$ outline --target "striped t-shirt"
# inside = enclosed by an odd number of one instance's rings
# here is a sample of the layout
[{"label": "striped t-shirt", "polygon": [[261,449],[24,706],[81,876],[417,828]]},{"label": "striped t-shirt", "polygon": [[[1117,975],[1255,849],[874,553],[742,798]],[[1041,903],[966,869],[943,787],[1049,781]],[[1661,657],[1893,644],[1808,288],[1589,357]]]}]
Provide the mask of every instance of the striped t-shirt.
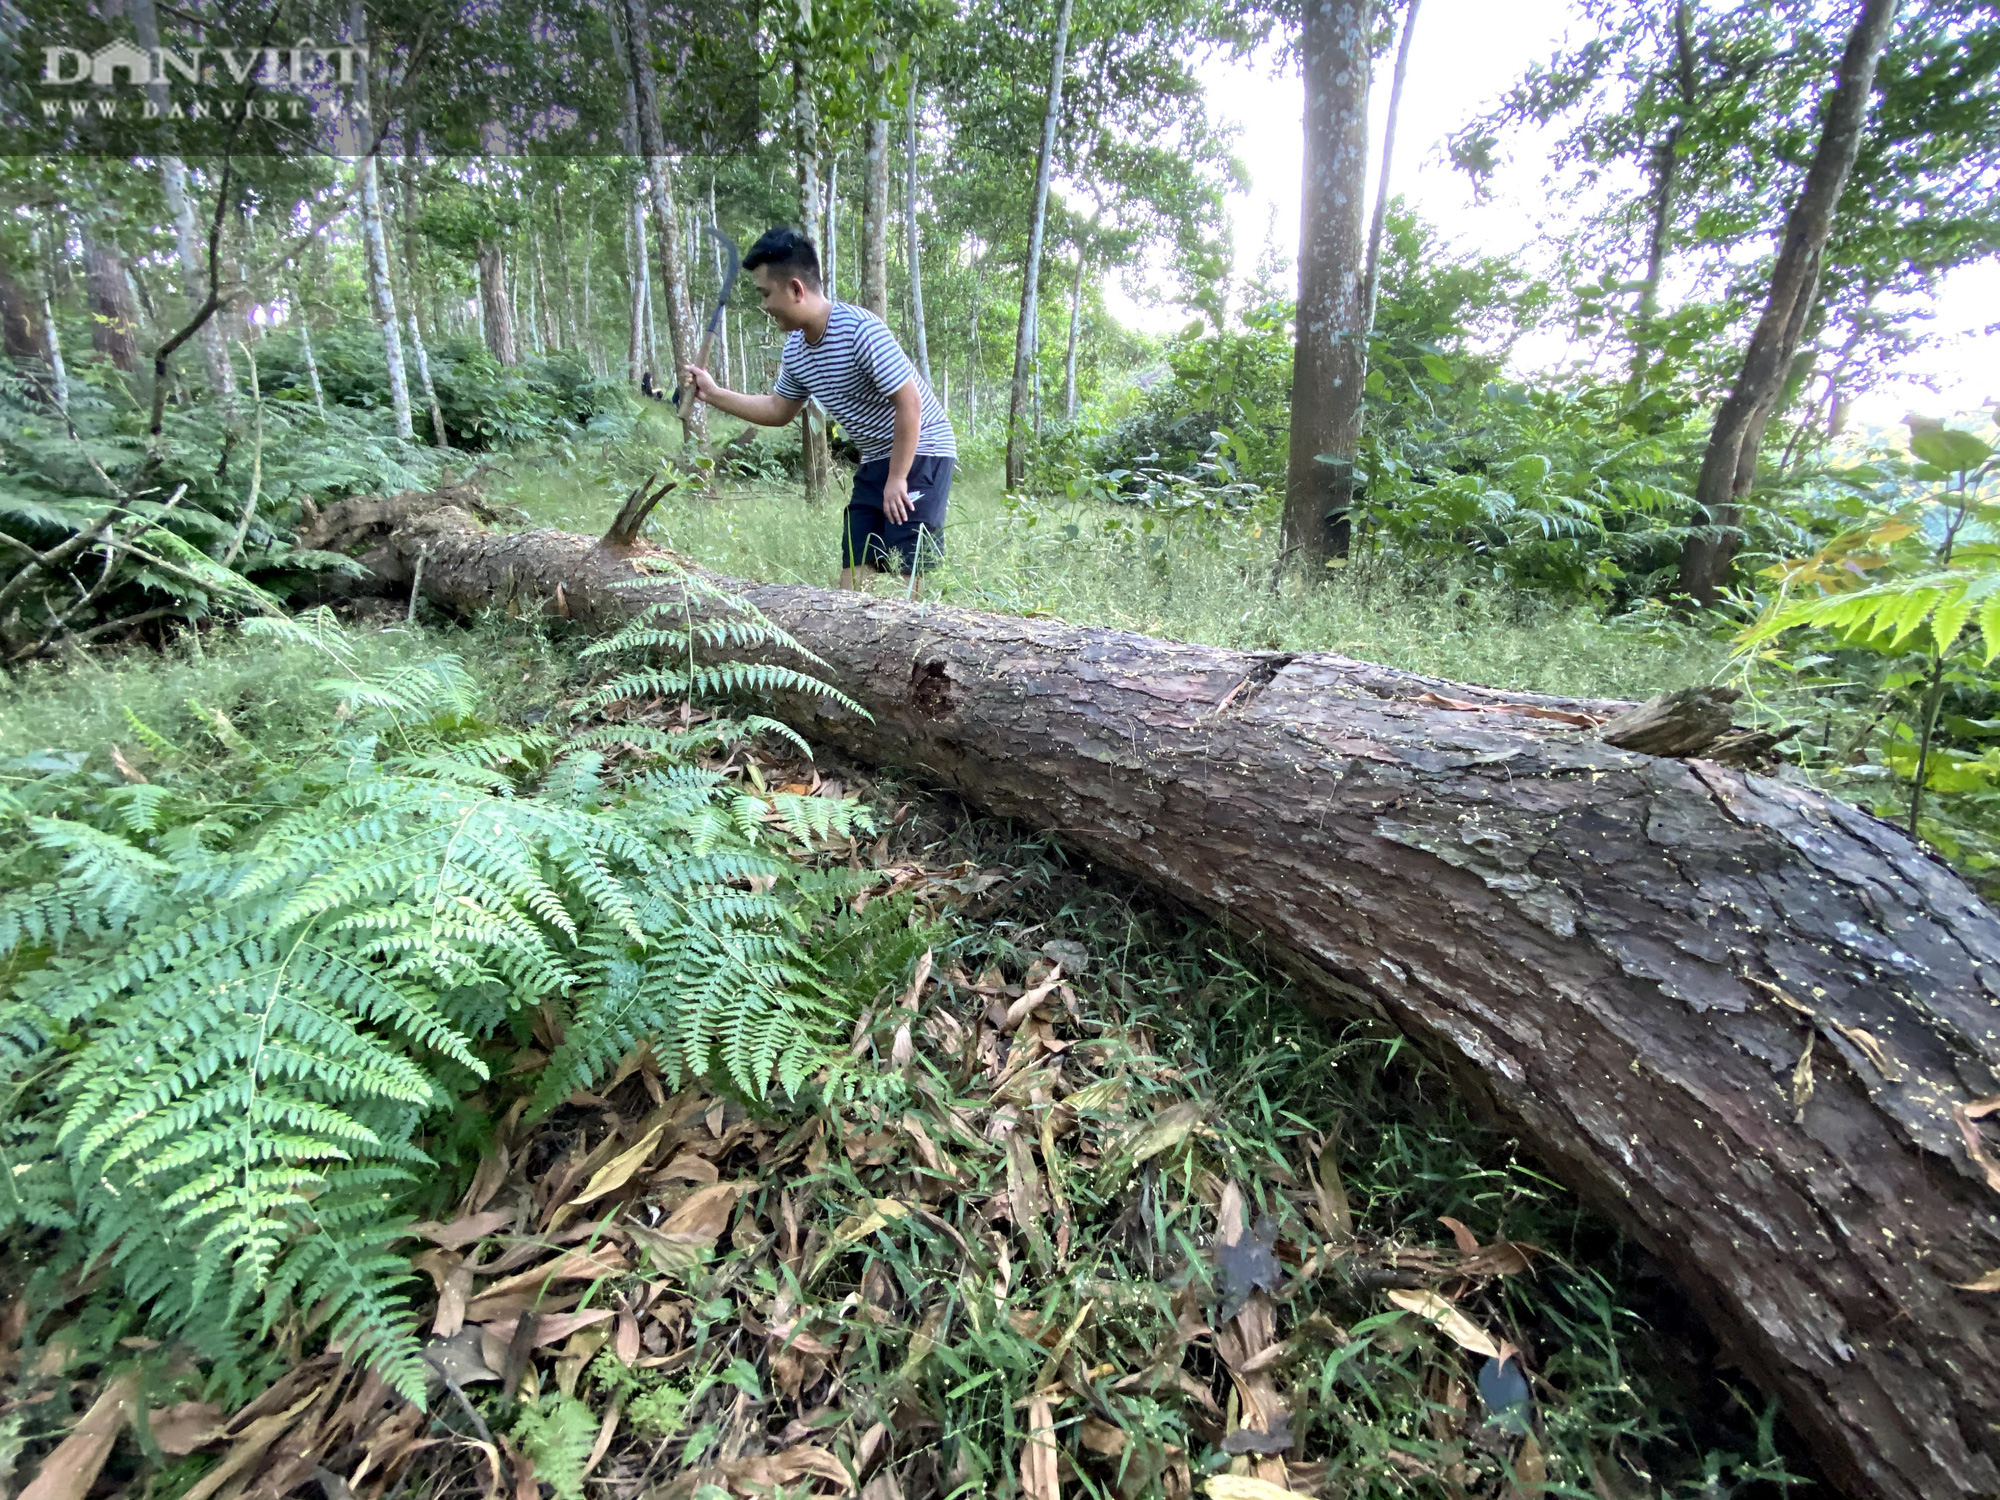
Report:
[{"label": "striped t-shirt", "polygon": [[955,435],[945,411],[880,318],[863,309],[834,300],[823,335],[817,344],[808,343],[800,330],[791,333],[783,346],[775,393],[786,400],[817,399],[858,446],[865,462],[889,457],[893,443],[895,410],[890,396],[915,379],[920,399],[920,425],[916,454],[956,458]]}]

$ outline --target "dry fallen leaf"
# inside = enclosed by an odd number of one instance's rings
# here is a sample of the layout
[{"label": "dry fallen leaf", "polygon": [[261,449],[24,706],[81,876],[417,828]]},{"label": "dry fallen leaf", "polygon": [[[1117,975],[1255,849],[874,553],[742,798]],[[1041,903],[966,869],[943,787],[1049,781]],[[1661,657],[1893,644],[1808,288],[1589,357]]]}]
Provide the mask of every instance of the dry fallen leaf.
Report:
[{"label": "dry fallen leaf", "polygon": [[[445,1250],[455,1250],[486,1237],[507,1226],[514,1217],[511,1208],[467,1215],[446,1224],[427,1223],[415,1226],[414,1233]],[[481,1174],[486,1169],[482,1163]]]},{"label": "dry fallen leaf", "polygon": [[1156,1117],[1132,1137],[1128,1151],[1131,1160],[1136,1166],[1186,1140],[1200,1122],[1204,1113],[1204,1105],[1194,1101],[1185,1101],[1169,1108]]},{"label": "dry fallen leaf", "polygon": [[1078,1439],[1088,1451],[1107,1457],[1116,1457],[1123,1453],[1131,1440],[1123,1430],[1095,1416],[1087,1416],[1080,1425]]},{"label": "dry fallen leaf", "polygon": [[1957,1289],[1978,1292],[1993,1292],[2000,1291],[2000,1267],[1984,1274],[1972,1282],[1953,1284]]},{"label": "dry fallen leaf", "polygon": [[581,1193],[571,1200],[571,1207],[581,1206],[616,1191],[626,1185],[646,1163],[657,1148],[666,1127],[663,1123],[653,1127],[633,1146],[604,1164],[592,1177]]},{"label": "dry fallen leaf", "polygon": [[162,1453],[170,1457],[183,1457],[199,1448],[220,1440],[224,1437],[221,1408],[213,1403],[186,1401],[151,1411],[147,1418],[152,1438]]},{"label": "dry fallen leaf", "polygon": [[1436,1293],[1428,1291],[1392,1290],[1386,1295],[1392,1303],[1429,1321],[1467,1350],[1497,1360],[1502,1357],[1500,1345],[1454,1306]]},{"label": "dry fallen leaf", "polygon": [[748,1185],[736,1183],[716,1183],[698,1190],[681,1204],[658,1228],[668,1238],[685,1242],[716,1241],[726,1229],[736,1200]]},{"label": "dry fallen leaf", "polygon": [[1204,1491],[1210,1500],[1299,1500],[1295,1493],[1276,1484],[1247,1476],[1220,1474],[1208,1478],[1204,1486]]},{"label": "dry fallen leaf", "polygon": [[141,1377],[136,1372],[129,1372],[116,1378],[103,1390],[70,1434],[42,1463],[36,1478],[21,1494],[20,1500],[80,1500],[93,1487],[118,1435],[133,1414]]},{"label": "dry fallen leaf", "polygon": [[1461,1220],[1448,1216],[1440,1216],[1439,1222],[1449,1229],[1453,1236],[1457,1248],[1462,1255],[1474,1255],[1481,1249],[1477,1236]]},{"label": "dry fallen leaf", "polygon": [[1048,1398],[1038,1395],[1029,1402],[1027,1427],[1028,1433],[1020,1461],[1021,1488],[1025,1500],[1060,1500],[1060,1484],[1058,1476],[1058,1449],[1054,1438],[1052,1409]]}]

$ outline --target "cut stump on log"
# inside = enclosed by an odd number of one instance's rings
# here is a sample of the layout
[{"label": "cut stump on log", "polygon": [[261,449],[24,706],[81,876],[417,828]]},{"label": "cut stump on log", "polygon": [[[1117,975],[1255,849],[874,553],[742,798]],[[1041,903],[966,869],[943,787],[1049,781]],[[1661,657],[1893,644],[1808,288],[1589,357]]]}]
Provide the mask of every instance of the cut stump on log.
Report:
[{"label": "cut stump on log", "polygon": [[[2000,1109],[2000,922],[1946,866],[1890,825],[1793,784],[1606,744],[1597,727],[1634,706],[1490,692],[1320,653],[1243,652],[861,594],[720,579],[824,658],[828,678],[872,713],[868,721],[815,701],[783,705],[800,732],[867,762],[915,769],[984,810],[1033,824],[1247,935],[1340,1014],[1376,1015],[1411,1038],[1496,1123],[1517,1135],[1559,1179],[1665,1262],[1735,1361],[1783,1407],[1837,1488],[1849,1495],[1924,1500],[2000,1494],[2000,1303],[1965,1287],[2000,1268],[2000,1142],[1981,1122]],[[387,589],[408,589],[421,557],[423,595],[462,615],[507,604],[609,628],[676,589],[670,578],[632,589],[644,550],[556,532],[494,533],[448,492],[426,505],[347,501],[314,518],[305,541],[358,553]]]}]

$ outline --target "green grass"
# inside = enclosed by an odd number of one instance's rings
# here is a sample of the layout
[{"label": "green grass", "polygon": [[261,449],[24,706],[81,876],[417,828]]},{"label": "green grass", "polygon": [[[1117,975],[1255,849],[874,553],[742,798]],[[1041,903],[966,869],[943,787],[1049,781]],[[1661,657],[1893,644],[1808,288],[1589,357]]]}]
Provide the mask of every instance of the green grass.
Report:
[{"label": "green grass", "polygon": [[[1127,629],[1162,637],[1237,648],[1328,651],[1457,681],[1577,696],[1634,698],[1718,677],[1728,656],[1720,642],[1658,622],[1609,622],[1590,606],[1551,602],[1481,580],[1473,568],[1408,570],[1380,557],[1362,559],[1318,588],[1269,585],[1277,541],[1271,527],[1236,520],[1203,527],[1097,502],[1009,502],[991,469],[960,475],[952,492],[947,564],[938,573],[939,596],[951,604]],[[838,473],[832,496],[820,510],[808,506],[797,482],[726,483],[713,495],[670,494],[651,520],[650,538],[726,574],[766,581],[830,584],[836,571],[846,476]],[[601,533],[623,495],[672,435],[649,419],[637,444],[591,461],[521,460],[498,494],[538,525]],[[773,450],[791,434],[767,434],[762,441]],[[884,578],[875,585],[885,592],[901,586]]]}]

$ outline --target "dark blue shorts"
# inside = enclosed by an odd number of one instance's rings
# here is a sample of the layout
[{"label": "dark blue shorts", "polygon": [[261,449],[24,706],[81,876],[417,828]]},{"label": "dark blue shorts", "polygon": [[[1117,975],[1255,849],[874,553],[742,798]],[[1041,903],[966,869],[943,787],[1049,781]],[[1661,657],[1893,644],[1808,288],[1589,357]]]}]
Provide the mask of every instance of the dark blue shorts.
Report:
[{"label": "dark blue shorts", "polygon": [[865,462],[857,470],[851,502],[845,511],[842,568],[868,567],[908,575],[913,569],[920,571],[941,558],[954,459],[948,457],[920,455],[913,460],[907,482],[912,498],[911,517],[904,523],[889,522],[882,508],[882,495],[890,467],[887,458]]}]

